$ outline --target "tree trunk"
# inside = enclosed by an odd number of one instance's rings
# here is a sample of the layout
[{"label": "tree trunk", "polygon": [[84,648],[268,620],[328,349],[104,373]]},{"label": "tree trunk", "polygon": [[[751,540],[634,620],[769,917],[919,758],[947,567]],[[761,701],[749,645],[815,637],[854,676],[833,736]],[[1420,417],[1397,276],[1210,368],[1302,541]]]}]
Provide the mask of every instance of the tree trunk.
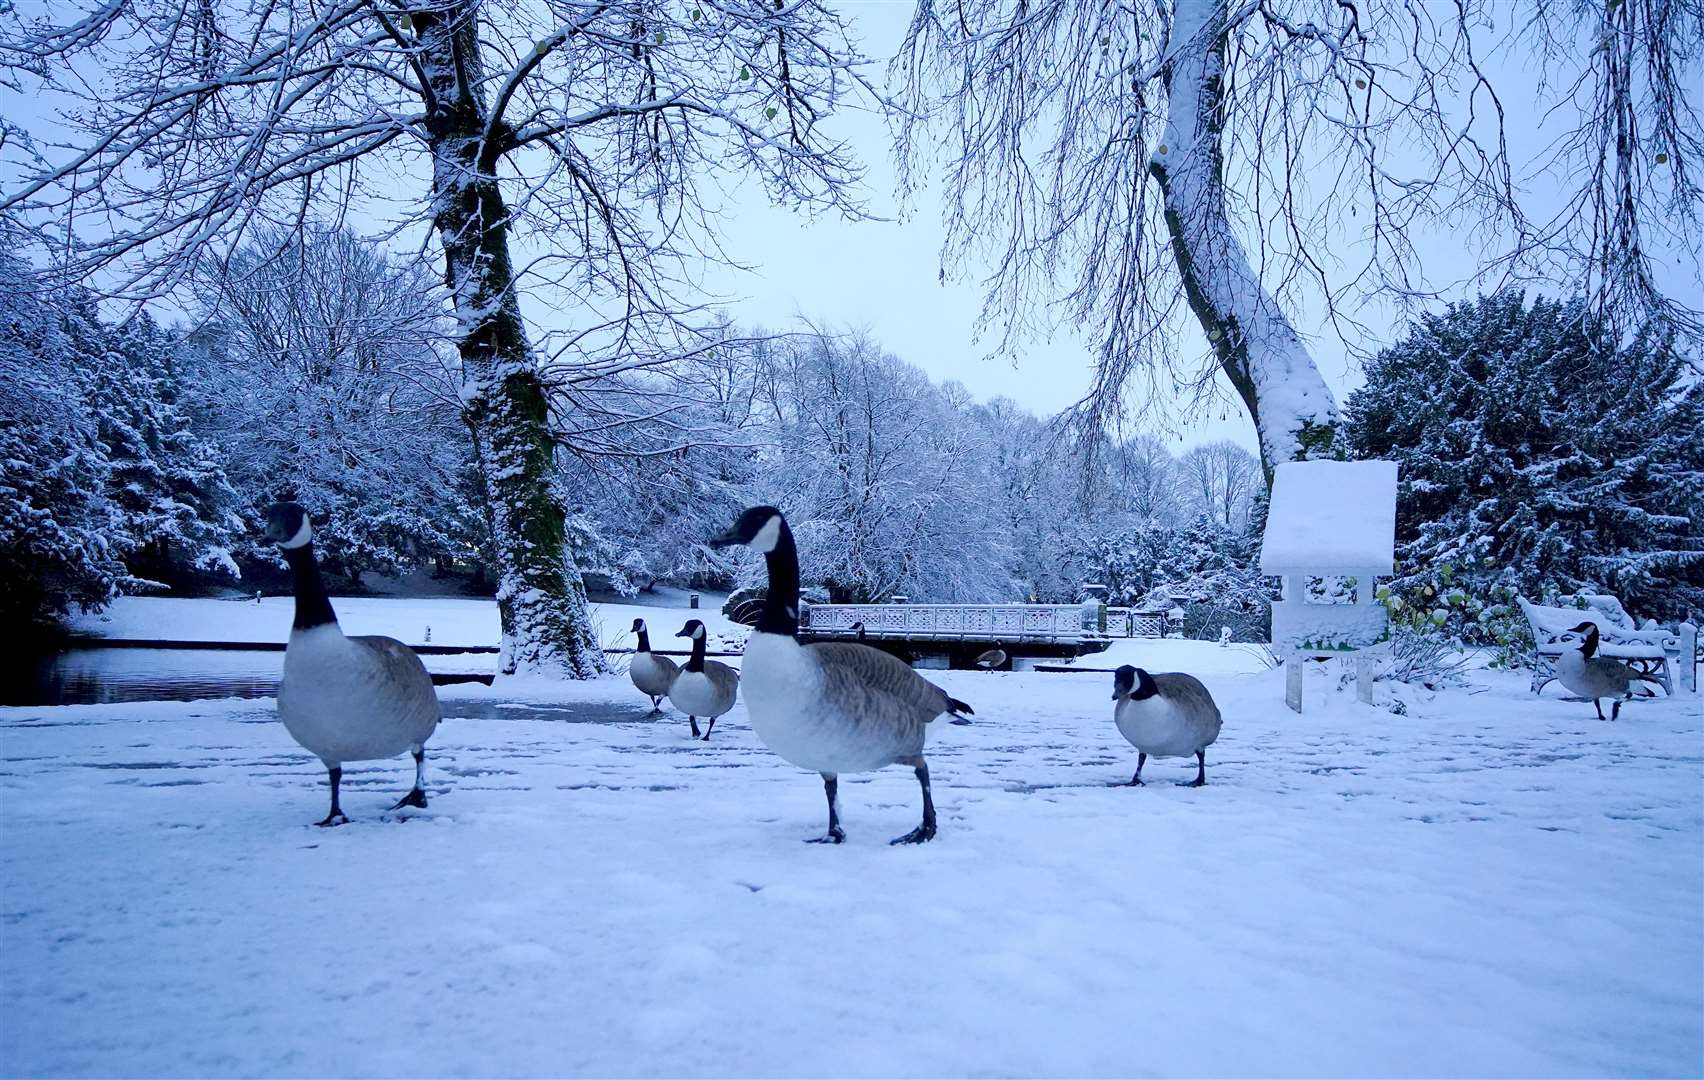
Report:
[{"label": "tree trunk", "polygon": [[603,669],[602,651],[591,623],[583,580],[565,541],[565,515],[552,490],[556,446],[550,432],[547,390],[534,362],[519,311],[508,244],[508,215],[495,173],[496,156],[485,143],[488,118],[481,94],[477,29],[470,2],[414,12],[421,62],[434,98],[426,121],[433,158],[434,224],[445,252],[445,271],[458,324],[467,422],[474,428],[490,522],[502,632],[501,672],[587,679]]},{"label": "tree trunk", "polygon": [[1168,62],[1163,74],[1168,96],[1168,120],[1163,141],[1150,158],[1150,170],[1163,193],[1165,218],[1188,301],[1207,336],[1223,371],[1243,400],[1256,427],[1267,485],[1277,463],[1327,451],[1335,432],[1337,406],[1308,351],[1275,299],[1265,290],[1232,228],[1225,200],[1222,147],[1224,119],[1221,100],[1227,37],[1227,0],[1174,0]]}]

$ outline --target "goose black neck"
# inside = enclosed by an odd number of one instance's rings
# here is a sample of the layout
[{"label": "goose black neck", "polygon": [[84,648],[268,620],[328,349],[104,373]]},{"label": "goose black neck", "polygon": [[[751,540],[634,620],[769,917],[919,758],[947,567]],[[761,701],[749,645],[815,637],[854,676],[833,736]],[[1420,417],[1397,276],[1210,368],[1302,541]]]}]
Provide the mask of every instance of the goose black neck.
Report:
[{"label": "goose black neck", "polygon": [[766,554],[768,586],[764,607],[755,628],[757,632],[795,636],[798,629],[799,570],[796,547],[789,527],[783,519],[780,523],[775,547]]},{"label": "goose black neck", "polygon": [[336,625],[336,618],[325,589],[310,542],[297,548],[284,549],[284,556],[293,573],[295,604],[293,630],[306,630],[328,624]]},{"label": "goose black neck", "polygon": [[1580,650],[1585,658],[1591,659],[1599,648],[1600,638],[1598,630],[1594,629],[1585,634]]},{"label": "goose black neck", "polygon": [[637,644],[637,652],[642,653],[649,653],[651,648],[648,636],[648,630],[642,628],[637,633],[638,637]]},{"label": "goose black neck", "polygon": [[691,654],[683,670],[694,672],[703,672],[705,664],[707,635],[693,638]]}]

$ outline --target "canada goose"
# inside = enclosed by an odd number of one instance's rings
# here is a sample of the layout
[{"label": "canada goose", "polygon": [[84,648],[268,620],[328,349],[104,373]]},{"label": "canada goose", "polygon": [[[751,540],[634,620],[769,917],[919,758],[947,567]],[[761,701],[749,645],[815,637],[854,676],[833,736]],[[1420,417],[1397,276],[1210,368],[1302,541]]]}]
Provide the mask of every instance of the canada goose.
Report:
[{"label": "canada goose", "polygon": [[313,532],[304,508],[294,503],[280,503],[268,508],[265,537],[280,546],[294,577],[295,612],[278,695],[278,714],[294,740],[323,761],[328,769],[331,798],[330,813],[317,825],[332,826],[348,822],[338,803],[343,762],[389,758],[407,749],[416,765],[414,788],[390,809],[427,806],[423,785],[424,745],[442,716],[430,675],[414,652],[400,641],[384,636],[345,636],[339,627],[319,573],[312,546]]},{"label": "canada goose", "polygon": [[871,771],[896,762],[912,767],[922,790],[923,812],[921,825],[892,843],[917,843],[931,840],[938,830],[924,750],[927,724],[941,714],[952,714],[960,724],[973,710],[916,674],[908,665],[881,650],[854,642],[830,642],[802,645],[795,636],[798,629],[799,568],[795,543],[782,513],[772,506],[748,508],[727,533],[711,541],[714,546],[745,545],[765,554],[769,585],[762,613],[746,645],[743,673],[747,706],[753,729],[767,747],[792,764],[820,773],[823,779],[829,814],[828,833],[815,842],[841,843],[845,837],[838,815],[837,780],[840,773]]},{"label": "canada goose", "polygon": [[1114,691],[1115,721],[1121,734],[1139,751],[1138,767],[1129,786],[1142,786],[1141,773],[1147,757],[1196,756],[1199,774],[1188,786],[1205,786],[1205,748],[1218,738],[1222,722],[1218,708],[1204,685],[1192,676],[1180,673],[1152,674],[1127,664],[1116,669]]},{"label": "canada goose", "polygon": [[996,648],[984,652],[977,656],[973,662],[974,666],[986,671],[998,670],[1006,665],[1008,661],[1008,655],[1002,648]]},{"label": "canada goose", "polygon": [[867,636],[865,624],[861,620],[853,623],[851,628],[854,632],[856,641],[862,643],[867,640]]},{"label": "canada goose", "polygon": [[708,726],[701,736],[704,741],[708,741],[716,719],[734,706],[740,681],[739,673],[726,664],[706,660],[706,632],[703,622],[695,619],[687,622],[677,636],[692,638],[692,650],[688,661],[675,678],[668,692],[669,700],[680,711],[688,713],[693,737],[700,737],[696,716],[708,716]]},{"label": "canada goose", "polygon": [[1599,699],[1606,697],[1615,698],[1609,719],[1617,719],[1622,701],[1633,696],[1633,684],[1637,681],[1654,681],[1628,665],[1615,660],[1594,656],[1600,644],[1600,634],[1594,623],[1583,622],[1570,630],[1584,635],[1579,648],[1564,651],[1557,659],[1555,669],[1558,681],[1575,694],[1592,700],[1600,720],[1605,719]]},{"label": "canada goose", "polygon": [[670,687],[679,671],[678,666],[669,658],[652,653],[645,621],[641,618],[634,618],[631,632],[637,635],[637,646],[629,670],[630,678],[635,687],[652,699],[653,712],[660,712],[660,701],[667,697]]}]

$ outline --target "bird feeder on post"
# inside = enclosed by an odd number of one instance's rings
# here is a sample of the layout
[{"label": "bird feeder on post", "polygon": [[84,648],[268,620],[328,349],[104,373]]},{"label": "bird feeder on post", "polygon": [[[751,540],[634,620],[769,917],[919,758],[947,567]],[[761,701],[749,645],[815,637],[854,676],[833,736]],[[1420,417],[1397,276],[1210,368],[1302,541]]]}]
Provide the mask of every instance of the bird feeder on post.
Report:
[{"label": "bird feeder on post", "polygon": [[[1262,573],[1283,579],[1283,597],[1272,606],[1272,644],[1287,663],[1286,703],[1300,713],[1302,669],[1305,659],[1351,655],[1386,638],[1389,614],[1376,597],[1376,579],[1393,573],[1397,465],[1388,461],[1303,461],[1282,463],[1276,467],[1260,562]],[[1372,699],[1372,668],[1366,655],[1355,655],[1358,699],[1369,704]]]}]

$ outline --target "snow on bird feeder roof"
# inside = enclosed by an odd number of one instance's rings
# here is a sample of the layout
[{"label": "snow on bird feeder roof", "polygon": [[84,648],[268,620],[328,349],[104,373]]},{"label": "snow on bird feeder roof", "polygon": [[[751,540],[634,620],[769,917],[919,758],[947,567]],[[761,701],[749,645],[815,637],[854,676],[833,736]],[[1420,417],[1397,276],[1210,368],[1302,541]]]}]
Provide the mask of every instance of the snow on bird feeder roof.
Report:
[{"label": "snow on bird feeder roof", "polygon": [[1305,570],[1335,572],[1368,571],[1387,575],[1394,570],[1397,463],[1377,460],[1348,462],[1320,460],[1281,463],[1276,467],[1260,562],[1264,574],[1278,575]]}]

